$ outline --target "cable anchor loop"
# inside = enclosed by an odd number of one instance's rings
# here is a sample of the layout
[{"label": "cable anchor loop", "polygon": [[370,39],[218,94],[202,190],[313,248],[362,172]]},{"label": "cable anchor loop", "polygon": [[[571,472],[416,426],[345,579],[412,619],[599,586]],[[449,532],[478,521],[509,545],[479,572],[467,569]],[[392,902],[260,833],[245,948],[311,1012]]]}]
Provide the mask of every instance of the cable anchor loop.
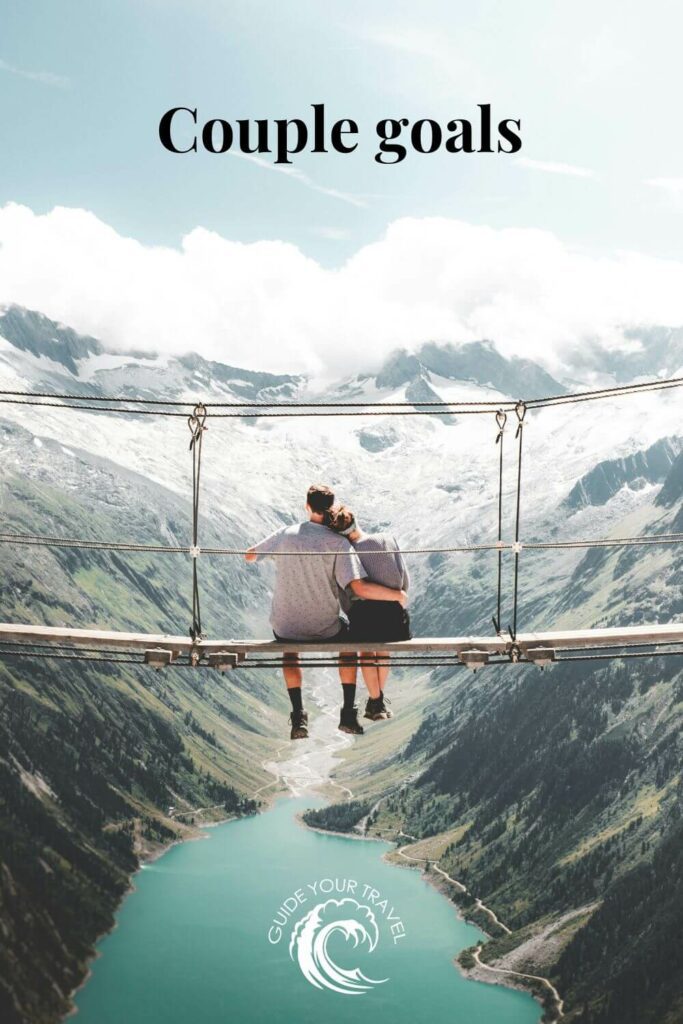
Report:
[{"label": "cable anchor loop", "polygon": [[498,428],[498,433],[495,444],[498,444],[502,439],[507,419],[507,414],[501,409],[496,412],[495,417]]},{"label": "cable anchor loop", "polygon": [[195,407],[192,414],[188,418],[188,427],[192,435],[190,442],[189,449],[191,452],[201,439],[202,433],[208,429],[206,422],[208,415],[208,411],[205,405],[200,402]]},{"label": "cable anchor loop", "polygon": [[517,417],[518,423],[517,429],[515,437],[519,437],[522,431],[527,410],[527,405],[525,401],[520,399],[517,402],[515,406],[515,412]]}]

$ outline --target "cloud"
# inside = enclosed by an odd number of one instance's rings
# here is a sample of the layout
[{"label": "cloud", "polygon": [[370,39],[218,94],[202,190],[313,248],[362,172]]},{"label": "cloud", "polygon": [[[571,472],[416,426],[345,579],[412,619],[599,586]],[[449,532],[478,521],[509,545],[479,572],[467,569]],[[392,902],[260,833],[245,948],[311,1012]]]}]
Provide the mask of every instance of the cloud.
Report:
[{"label": "cloud", "polygon": [[541,161],[525,157],[520,157],[515,160],[516,164],[523,167],[548,173],[579,177],[584,178],[596,178],[595,172],[591,169],[559,162]]},{"label": "cloud", "polygon": [[67,88],[70,84],[70,80],[66,77],[47,71],[35,71],[19,68],[9,63],[4,60],[0,59],[0,70],[29,80],[34,81],[50,86],[60,88]]},{"label": "cloud", "polygon": [[662,177],[645,180],[645,184],[663,190],[672,196],[680,198],[683,194],[683,177]]},{"label": "cloud", "polygon": [[304,185],[312,190],[342,201],[359,208],[364,208],[368,206],[366,197],[344,192],[331,188],[319,185],[304,172],[293,166],[275,164],[255,155],[233,152],[231,155],[251,162],[264,169],[281,173]]},{"label": "cloud", "polygon": [[683,262],[624,252],[598,258],[569,247],[549,232],[532,229],[496,229],[445,218],[402,218],[390,224],[382,238],[361,248],[339,268],[327,269],[285,241],[236,242],[199,227],[188,233],[177,248],[148,246],[121,235],[87,210],[59,208],[40,216],[24,206],[10,204],[0,209],[0,302],[16,302],[96,337],[115,350],[145,349],[178,354],[192,351],[235,365],[277,371],[305,371],[317,375],[350,374],[374,369],[397,347],[415,348],[427,340],[458,343],[485,338],[494,340],[502,352],[535,359],[555,372],[577,365],[596,342],[607,348],[628,349],[622,328],[642,324],[683,325]]}]

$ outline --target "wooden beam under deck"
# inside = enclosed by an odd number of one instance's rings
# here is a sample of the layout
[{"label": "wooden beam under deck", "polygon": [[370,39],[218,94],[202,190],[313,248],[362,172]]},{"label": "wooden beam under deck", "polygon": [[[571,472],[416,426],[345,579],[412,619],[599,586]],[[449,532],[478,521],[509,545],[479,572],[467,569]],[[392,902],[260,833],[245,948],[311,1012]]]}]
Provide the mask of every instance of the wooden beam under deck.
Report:
[{"label": "wooden beam under deck", "polygon": [[[184,654],[202,657],[219,654],[231,654],[248,661],[250,655],[278,655],[295,652],[314,655],[378,651],[400,655],[439,654],[459,659],[463,652],[484,652],[492,656],[509,656],[514,645],[508,636],[479,636],[423,638],[391,643],[331,643],[327,642],[283,643],[267,640],[194,640],[184,635],[131,633],[106,630],[0,623],[0,640],[6,644],[40,645],[114,650],[124,652],[169,651],[176,657]],[[683,643],[683,623],[672,624],[525,633],[518,634],[516,645],[523,657],[536,650],[565,651]]]}]

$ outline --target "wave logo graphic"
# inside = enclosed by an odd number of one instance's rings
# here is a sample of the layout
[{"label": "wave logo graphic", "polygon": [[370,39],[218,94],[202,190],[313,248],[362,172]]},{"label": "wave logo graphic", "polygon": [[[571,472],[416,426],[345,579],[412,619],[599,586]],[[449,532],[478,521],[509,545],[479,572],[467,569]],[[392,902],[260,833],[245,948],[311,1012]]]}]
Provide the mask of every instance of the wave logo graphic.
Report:
[{"label": "wave logo graphic", "polygon": [[353,949],[366,947],[368,954],[374,951],[379,939],[379,931],[375,917],[371,909],[351,898],[339,900],[332,899],[317,905],[297,923],[292,931],[289,948],[290,957],[297,962],[306,980],[319,989],[328,989],[344,995],[360,995],[389,979],[373,979],[364,975],[359,967],[345,969],[334,963],[327,948],[332,935],[341,934],[346,941],[353,941]]}]

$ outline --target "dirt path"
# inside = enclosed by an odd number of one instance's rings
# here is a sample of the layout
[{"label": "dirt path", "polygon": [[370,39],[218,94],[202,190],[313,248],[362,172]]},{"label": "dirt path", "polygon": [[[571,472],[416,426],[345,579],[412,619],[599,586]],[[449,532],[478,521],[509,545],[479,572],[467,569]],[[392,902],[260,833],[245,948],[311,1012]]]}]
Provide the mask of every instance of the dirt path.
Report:
[{"label": "dirt path", "polygon": [[[414,857],[405,853],[401,848],[396,851],[398,855],[405,859],[415,863],[430,863],[433,869],[455,887],[462,893],[468,893],[467,888],[460,882],[449,875],[439,866],[438,862],[430,860],[424,857]],[[511,934],[511,929],[502,922],[491,908],[487,906],[477,897],[473,897],[476,909],[485,914],[498,927],[507,934]],[[412,838],[399,831],[398,835],[402,835],[408,838]]]},{"label": "dirt path", "polygon": [[191,808],[184,810],[179,810],[175,808],[169,814],[169,818],[174,819],[180,819],[188,815],[200,815],[206,812],[221,810],[225,810],[224,804],[218,804],[209,807]]},{"label": "dirt path", "polygon": [[[532,975],[508,969],[496,967],[483,963],[480,959],[480,947],[477,947],[473,954],[476,964],[480,969],[539,982],[548,990],[554,999],[558,1020],[564,1016],[564,1002],[555,986],[545,977]],[[413,857],[399,847],[396,851],[400,857],[413,863],[430,863],[433,869],[457,889],[460,893],[467,893],[467,889],[462,883],[449,875],[435,862],[423,857]],[[491,908],[487,907],[479,898],[475,898],[475,905],[477,909],[485,914],[501,929],[507,934],[511,934],[511,929],[502,922]],[[398,836],[416,841],[417,838],[398,829],[379,829],[378,831],[394,831]]]},{"label": "dirt path", "polygon": [[[431,864],[433,869],[457,889],[461,893],[468,892],[467,888],[459,881],[451,877],[439,866],[438,862],[425,857],[415,857],[405,852],[401,847],[395,851],[400,857],[413,863]],[[501,921],[492,909],[487,906],[477,897],[473,897],[476,909],[484,914],[498,927],[507,934],[511,934],[511,929]],[[388,828],[376,830],[383,832],[393,832],[399,837],[403,837],[415,842],[419,841],[416,837],[406,833],[399,829]]]},{"label": "dirt path", "polygon": [[551,994],[555,1002],[558,1018],[564,1017],[564,1002],[554,985],[547,978],[532,975],[507,969],[496,967],[482,962],[480,958],[480,946],[473,951],[473,957],[478,968],[507,975],[536,981],[542,984]]}]

